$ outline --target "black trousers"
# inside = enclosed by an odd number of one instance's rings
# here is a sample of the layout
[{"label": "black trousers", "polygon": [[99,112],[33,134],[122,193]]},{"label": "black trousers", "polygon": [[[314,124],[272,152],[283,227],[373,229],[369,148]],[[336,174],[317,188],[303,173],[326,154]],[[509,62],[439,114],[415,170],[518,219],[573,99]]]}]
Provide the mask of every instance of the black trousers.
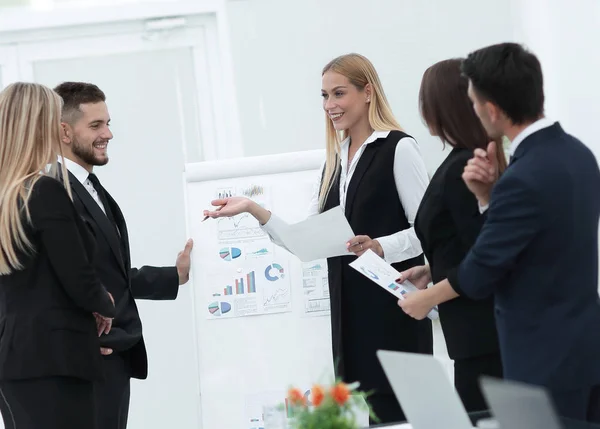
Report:
[{"label": "black trousers", "polygon": [[486,375],[498,378],[502,378],[503,372],[500,352],[469,358],[454,360],[454,385],[460,397],[467,412],[471,412],[487,410],[488,407],[479,386],[479,379],[481,375]]},{"label": "black trousers", "polygon": [[550,391],[553,401],[559,415],[573,420],[586,421],[590,423],[600,423],[600,386],[593,386],[595,387],[568,391]]},{"label": "black trousers", "polygon": [[93,382],[72,377],[46,377],[34,379],[22,380],[0,381],[0,408],[6,429],[94,429],[94,415]]},{"label": "black trousers", "polygon": [[93,389],[96,412],[96,429],[126,429],[127,425],[130,399],[130,371],[127,356],[115,353],[104,357],[104,365],[105,381],[94,383]]},{"label": "black trousers", "polygon": [[370,418],[370,424],[380,423],[381,424],[402,422],[406,420],[404,413],[396,397],[393,393],[387,394],[378,394],[376,393],[366,399],[368,401],[374,413],[378,419],[377,423]]}]

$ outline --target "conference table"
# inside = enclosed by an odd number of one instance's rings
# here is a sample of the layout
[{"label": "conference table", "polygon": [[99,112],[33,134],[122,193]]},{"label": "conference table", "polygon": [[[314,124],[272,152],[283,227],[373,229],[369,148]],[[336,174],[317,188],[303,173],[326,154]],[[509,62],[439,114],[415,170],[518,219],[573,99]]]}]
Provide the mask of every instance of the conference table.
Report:
[{"label": "conference table", "polygon": [[[600,429],[600,425],[596,424],[592,424],[575,420],[564,418],[560,418],[563,429]],[[373,428],[396,429],[412,429],[412,427],[409,423],[403,422],[401,423],[383,424],[369,427],[369,429]],[[486,411],[481,412],[471,413],[469,415],[474,428],[475,426],[476,429],[478,420],[487,419],[491,417],[490,413]],[[546,428],[526,428],[529,429],[548,429]],[[514,429],[512,428],[501,428],[504,429]],[[430,428],[434,429],[438,428]]]}]

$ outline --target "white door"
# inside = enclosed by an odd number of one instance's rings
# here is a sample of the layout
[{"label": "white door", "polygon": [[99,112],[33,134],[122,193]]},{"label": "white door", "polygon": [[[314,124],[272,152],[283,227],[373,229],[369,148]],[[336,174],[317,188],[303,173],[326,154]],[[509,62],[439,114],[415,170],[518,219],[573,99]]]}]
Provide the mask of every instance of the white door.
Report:
[{"label": "white door", "polygon": [[[212,85],[216,67],[207,48],[210,30],[209,25],[188,26],[157,32],[147,31],[139,24],[113,29],[107,34],[96,34],[19,44],[19,67],[23,79],[35,81],[53,87],[64,81],[84,81],[96,84],[106,93],[114,138],[109,144],[110,164],[96,170],[101,181],[119,203],[128,222],[133,266],[150,265],[163,266],[174,265],[177,253],[182,249],[186,240],[182,175],[185,163],[218,157],[219,123],[222,118],[217,118]],[[149,302],[139,301],[150,366],[148,380],[132,383],[129,428],[134,429],[166,427],[200,428],[197,367],[195,357],[192,309],[189,286],[183,286],[176,301]]]},{"label": "white door", "polygon": [[0,45],[0,90],[7,86],[9,84],[18,80],[19,80],[19,74],[16,48],[12,45]]}]

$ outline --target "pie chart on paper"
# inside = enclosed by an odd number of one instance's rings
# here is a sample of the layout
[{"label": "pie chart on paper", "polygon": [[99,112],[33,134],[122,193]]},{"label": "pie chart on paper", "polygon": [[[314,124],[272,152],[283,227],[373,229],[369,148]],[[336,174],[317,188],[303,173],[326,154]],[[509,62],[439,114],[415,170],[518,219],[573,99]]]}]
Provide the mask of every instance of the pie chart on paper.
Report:
[{"label": "pie chart on paper", "polygon": [[271,281],[275,281],[279,279],[279,278],[283,278],[285,274],[282,266],[276,263],[274,263],[266,267],[265,272],[265,276],[267,280]]},{"label": "pie chart on paper", "polygon": [[220,316],[227,313],[231,311],[231,304],[227,302],[214,302],[208,305],[208,312],[214,316]]},{"label": "pie chart on paper", "polygon": [[223,260],[228,261],[239,258],[241,255],[241,251],[239,248],[233,247],[225,247],[227,248],[223,248],[219,251],[219,255]]}]

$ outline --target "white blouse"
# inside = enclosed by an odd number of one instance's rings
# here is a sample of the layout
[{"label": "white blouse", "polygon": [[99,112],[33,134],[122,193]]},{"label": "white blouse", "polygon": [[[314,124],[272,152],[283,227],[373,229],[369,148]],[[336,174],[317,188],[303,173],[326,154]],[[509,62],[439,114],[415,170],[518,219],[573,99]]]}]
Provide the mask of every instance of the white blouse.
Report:
[{"label": "white blouse", "polygon": [[[396,263],[419,256],[422,252],[422,248],[414,230],[414,222],[417,211],[429,181],[427,171],[418,146],[415,140],[409,137],[404,137],[396,145],[393,173],[397,191],[410,227],[406,229],[387,236],[377,237],[370,237],[379,241],[384,253],[384,259],[389,263]],[[387,138],[390,131],[374,131],[355,154],[349,166],[348,165],[349,137],[341,143],[341,170],[339,194],[341,207],[345,210],[347,190],[359,160],[364,151],[366,146],[380,138]],[[262,227],[276,244],[281,244],[276,231],[285,226],[285,222],[274,214],[272,214],[270,220]],[[308,207],[308,216],[319,214],[319,192],[321,184],[322,168],[315,183],[311,200]]]}]

